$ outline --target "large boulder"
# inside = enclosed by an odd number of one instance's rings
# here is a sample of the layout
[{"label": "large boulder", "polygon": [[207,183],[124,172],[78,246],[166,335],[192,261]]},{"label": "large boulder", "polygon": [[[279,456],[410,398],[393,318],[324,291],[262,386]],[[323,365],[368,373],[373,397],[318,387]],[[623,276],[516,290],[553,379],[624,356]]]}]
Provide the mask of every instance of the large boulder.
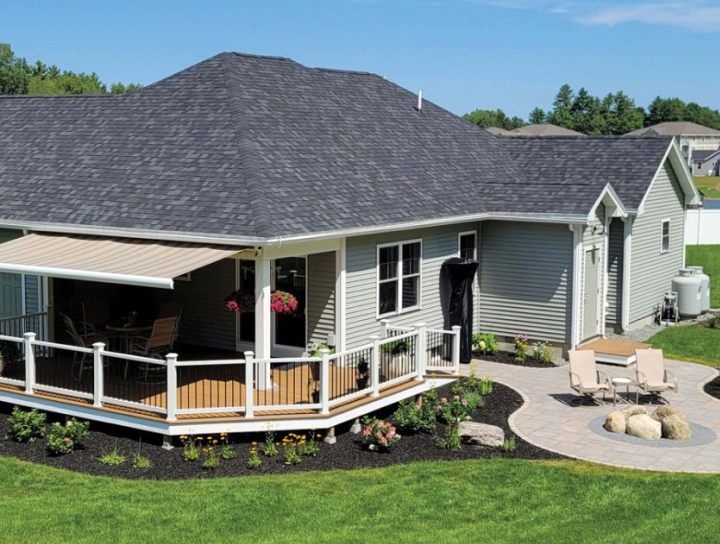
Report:
[{"label": "large boulder", "polygon": [[460,422],[459,433],[461,439],[470,444],[481,445],[495,447],[502,447],[505,439],[503,430],[496,426],[469,421]]},{"label": "large boulder", "polygon": [[666,416],[661,420],[662,434],[663,437],[671,440],[689,440],[692,436],[692,431],[687,421],[678,415],[672,414]]},{"label": "large boulder", "polygon": [[624,409],[621,412],[626,420],[626,421],[631,417],[635,415],[647,415],[648,411],[646,407],[634,405]]},{"label": "large boulder", "polygon": [[612,411],[608,416],[603,426],[608,432],[618,433],[622,434],[626,432],[626,421],[624,416],[622,412],[618,411]]},{"label": "large boulder", "polygon": [[677,410],[669,406],[659,406],[654,412],[651,417],[659,421],[661,421],[666,417],[673,415],[678,417],[684,420],[685,418],[684,414]]},{"label": "large boulder", "polygon": [[626,422],[626,430],[627,434],[647,440],[656,440],[662,438],[662,426],[660,422],[645,414],[636,414],[629,417]]}]

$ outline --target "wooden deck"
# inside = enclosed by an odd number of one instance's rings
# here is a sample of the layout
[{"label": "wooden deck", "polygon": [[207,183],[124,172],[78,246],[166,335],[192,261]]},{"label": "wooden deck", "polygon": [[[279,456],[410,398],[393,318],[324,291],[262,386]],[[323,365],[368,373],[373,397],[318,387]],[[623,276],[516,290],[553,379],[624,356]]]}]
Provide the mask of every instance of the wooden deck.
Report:
[{"label": "wooden deck", "polygon": [[635,350],[650,349],[651,345],[643,343],[637,343],[612,339],[598,339],[576,348],[579,350],[594,350],[597,362],[627,366],[633,364],[636,360]]}]

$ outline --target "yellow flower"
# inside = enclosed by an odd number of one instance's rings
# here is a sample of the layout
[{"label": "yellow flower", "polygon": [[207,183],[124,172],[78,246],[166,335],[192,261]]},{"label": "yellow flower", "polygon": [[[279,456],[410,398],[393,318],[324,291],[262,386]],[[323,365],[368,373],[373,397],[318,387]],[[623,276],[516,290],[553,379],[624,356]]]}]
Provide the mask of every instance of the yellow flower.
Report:
[{"label": "yellow flower", "polygon": [[257,442],[252,442],[251,445],[253,446],[257,445]]},{"label": "yellow flower", "polygon": [[319,433],[317,434],[316,435],[317,438],[321,438],[321,436]]}]

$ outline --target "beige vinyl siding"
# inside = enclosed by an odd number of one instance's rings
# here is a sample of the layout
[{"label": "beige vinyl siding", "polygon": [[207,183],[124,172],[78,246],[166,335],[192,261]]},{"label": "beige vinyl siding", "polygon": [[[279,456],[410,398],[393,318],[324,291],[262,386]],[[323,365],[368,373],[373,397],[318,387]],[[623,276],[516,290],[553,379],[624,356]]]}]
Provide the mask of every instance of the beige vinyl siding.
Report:
[{"label": "beige vinyl siding", "polygon": [[440,272],[442,263],[458,254],[458,232],[477,231],[477,223],[466,223],[457,225],[348,238],[346,248],[346,316],[347,346],[351,348],[367,342],[370,335],[380,334],[380,325],[377,315],[377,245],[381,244],[422,239],[421,308],[397,315],[386,317],[393,325],[410,326],[422,322],[433,328],[440,328],[445,326],[441,301]]},{"label": "beige vinyl siding", "polygon": [[[684,195],[670,163],[667,160],[658,173],[644,204],[644,213],[638,216],[634,222],[632,228],[631,284],[630,293],[630,324],[653,315],[665,292],[671,290],[671,281],[683,264],[684,240]],[[661,253],[661,234],[662,222],[666,219],[670,219],[670,250],[666,253]]]},{"label": "beige vinyl siding", "polygon": [[572,297],[573,257],[573,235],[566,225],[535,224],[530,223],[489,221],[482,224],[482,233],[480,267],[480,319],[479,328],[483,331],[507,337],[511,337],[519,333],[526,333],[533,339],[566,344],[570,342]]},{"label": "beige vinyl siding", "polygon": [[335,252],[328,252],[324,253],[308,255],[308,263],[307,320],[308,340],[312,343],[327,343],[328,333],[335,333],[335,288],[336,284],[335,261]]},{"label": "beige vinyl siding", "polygon": [[235,289],[235,259],[225,259],[191,272],[191,282],[176,281],[174,290],[167,298],[184,305],[181,320],[178,342],[214,348],[236,350],[236,315],[224,308],[224,298]]},{"label": "beige vinyl siding", "polygon": [[620,218],[613,218],[609,230],[609,241],[607,271],[608,275],[607,288],[607,300],[606,325],[610,328],[620,328],[622,321],[622,293],[623,271],[624,247],[624,224]]}]

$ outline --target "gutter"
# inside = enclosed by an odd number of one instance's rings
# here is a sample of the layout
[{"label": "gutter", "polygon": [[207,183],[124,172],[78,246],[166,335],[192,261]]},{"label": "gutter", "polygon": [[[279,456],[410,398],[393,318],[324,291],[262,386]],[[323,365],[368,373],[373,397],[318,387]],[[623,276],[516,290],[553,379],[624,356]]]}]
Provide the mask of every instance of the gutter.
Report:
[{"label": "gutter", "polygon": [[439,226],[467,222],[490,220],[560,224],[588,224],[588,215],[576,214],[529,214],[502,212],[497,213],[481,213],[377,226],[371,226],[337,230],[311,234],[269,237],[206,235],[182,232],[172,233],[134,229],[71,225],[51,223],[12,221],[0,221],[0,228],[19,229],[26,231],[81,235],[129,238],[164,241],[219,245],[242,246],[279,246],[284,243],[325,240],[334,238],[366,235]]}]

